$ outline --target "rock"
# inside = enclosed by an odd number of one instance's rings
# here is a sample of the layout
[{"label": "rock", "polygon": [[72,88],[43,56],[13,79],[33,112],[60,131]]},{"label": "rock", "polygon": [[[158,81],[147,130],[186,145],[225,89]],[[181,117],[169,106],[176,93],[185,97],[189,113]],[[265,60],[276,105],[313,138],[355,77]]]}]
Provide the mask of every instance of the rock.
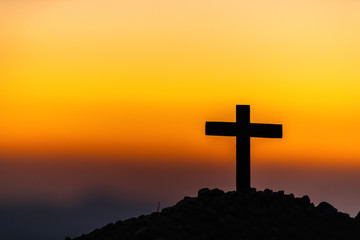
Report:
[{"label": "rock", "polygon": [[310,198],[306,195],[301,198],[296,198],[296,199],[300,206],[305,207],[309,206],[310,204]]},{"label": "rock", "polygon": [[324,239],[328,240],[337,239],[358,239],[360,235],[360,212],[355,219],[346,214],[340,212],[329,203],[322,202],[316,208],[307,195],[296,199],[293,194],[285,195],[283,191],[277,192],[267,189],[262,192],[250,189],[243,189],[238,192],[231,192],[225,193],[221,190],[204,188],[198,192],[198,197],[186,197],[175,205],[164,209],[160,212],[129,219],[124,221],[119,221],[114,224],[109,224],[101,229],[96,230],[90,233],[74,239],[75,240],[167,240],[175,239],[180,240],[194,239],[222,240],[243,239],[261,239],[265,240],[280,239]]},{"label": "rock", "polygon": [[337,209],[330,204],[326,202],[321,202],[316,208],[317,210],[327,214],[335,214],[339,211]]},{"label": "rock", "polygon": [[225,194],[224,191],[220,190],[216,188],[217,189],[209,190],[208,188],[204,188],[198,191],[198,197],[207,197],[216,196],[220,196]]},{"label": "rock", "polygon": [[346,213],[338,212],[337,216],[338,218],[347,219],[345,220],[350,219],[350,215]]},{"label": "rock", "polygon": [[360,211],[359,211],[355,218],[356,221],[360,222]]},{"label": "rock", "polygon": [[266,194],[270,195],[274,192],[273,191],[269,189],[265,189],[264,192]]},{"label": "rock", "polygon": [[290,193],[292,194],[285,195],[289,198],[292,199],[294,199],[294,194]]},{"label": "rock", "polygon": [[145,239],[143,240],[149,239],[149,240],[153,239],[157,239],[160,235],[161,229],[158,227],[141,227],[135,234],[135,238],[140,240],[141,239]]}]

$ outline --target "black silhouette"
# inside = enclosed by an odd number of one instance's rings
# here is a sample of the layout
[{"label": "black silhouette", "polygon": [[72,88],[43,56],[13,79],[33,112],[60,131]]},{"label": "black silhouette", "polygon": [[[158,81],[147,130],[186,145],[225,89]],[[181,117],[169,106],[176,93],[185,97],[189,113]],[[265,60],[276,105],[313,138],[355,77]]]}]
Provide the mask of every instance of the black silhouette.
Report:
[{"label": "black silhouette", "polygon": [[282,138],[282,125],[276,124],[264,124],[250,123],[250,105],[236,105],[236,122],[206,122],[205,131],[205,135],[230,136],[236,136],[236,187],[237,191],[243,188],[250,188],[250,137],[275,138]]},{"label": "black silhouette", "polygon": [[160,212],[155,212],[151,214],[109,224],[88,234],[73,239],[76,240],[150,240],[171,239],[184,240],[193,239],[222,240],[244,239],[283,240],[294,239],[303,240],[316,239],[323,240],[360,239],[360,214],[355,218],[351,218],[348,214],[340,212],[334,207],[328,203],[322,201],[316,208],[307,195],[296,199],[293,194],[286,194],[282,191],[274,192],[268,189],[261,191],[252,188],[234,192],[224,192],[218,189],[211,190],[202,188],[198,193],[198,197],[186,197],[174,206],[164,209]]}]

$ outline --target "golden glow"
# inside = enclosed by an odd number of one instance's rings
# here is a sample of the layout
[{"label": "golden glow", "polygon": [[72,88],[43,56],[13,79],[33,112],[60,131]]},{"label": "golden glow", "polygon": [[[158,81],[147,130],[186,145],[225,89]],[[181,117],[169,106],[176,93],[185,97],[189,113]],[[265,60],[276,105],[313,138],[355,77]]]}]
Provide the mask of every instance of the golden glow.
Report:
[{"label": "golden glow", "polygon": [[359,165],[360,106],[360,3],[353,1],[281,1],[234,1],[200,1],[96,0],[89,1],[77,0],[52,1],[30,0],[26,1],[2,1],[0,5],[0,153],[12,155],[43,154],[99,154],[165,160],[171,156],[177,156],[181,159],[193,159],[219,161],[234,161],[234,140],[203,135],[206,120],[234,121],[236,104],[251,104],[252,122],[282,123],[284,127],[284,140],[252,140],[254,164],[266,164],[267,159],[279,162],[311,162],[314,166],[325,162],[332,165]]}]

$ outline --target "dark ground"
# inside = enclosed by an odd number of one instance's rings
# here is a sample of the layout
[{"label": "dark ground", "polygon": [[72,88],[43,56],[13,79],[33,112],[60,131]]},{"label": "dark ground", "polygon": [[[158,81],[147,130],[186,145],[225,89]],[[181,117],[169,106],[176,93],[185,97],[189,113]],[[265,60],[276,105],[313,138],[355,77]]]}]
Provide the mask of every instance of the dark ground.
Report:
[{"label": "dark ground", "polygon": [[244,190],[239,192],[224,192],[218,189],[211,190],[207,189],[201,189],[196,197],[186,197],[174,206],[151,214],[109,224],[88,234],[72,239],[76,240],[129,240],[133,239],[140,240],[150,240],[215,239],[294,239],[360,239],[360,216],[352,218],[347,214],[340,212],[330,204],[322,202],[316,207],[310,201],[309,197],[295,198],[293,194],[285,195],[283,191],[275,192],[270,190],[260,191],[253,189]]}]

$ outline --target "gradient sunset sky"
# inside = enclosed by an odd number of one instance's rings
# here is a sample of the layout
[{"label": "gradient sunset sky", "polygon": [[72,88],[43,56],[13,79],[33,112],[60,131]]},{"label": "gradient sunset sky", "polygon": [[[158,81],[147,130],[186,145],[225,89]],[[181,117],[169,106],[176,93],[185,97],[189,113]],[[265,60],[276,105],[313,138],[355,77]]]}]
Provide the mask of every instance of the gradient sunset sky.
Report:
[{"label": "gradient sunset sky", "polygon": [[205,121],[235,121],[235,104],[251,104],[251,122],[283,124],[284,139],[252,139],[252,160],[253,186],[260,189],[269,188],[293,192],[297,195],[307,194],[315,201],[328,201],[337,207],[354,215],[360,207],[360,2],[331,0],[278,0],[224,1],[194,0],[130,0],[24,0],[10,1],[0,0],[0,184],[0,200],[9,202],[37,200],[67,202],[82,198],[93,190],[116,195],[120,198],[141,199],[145,196],[156,201],[163,198],[172,201],[193,193],[201,187],[219,187],[226,190],[235,189],[235,138],[204,136]]}]

